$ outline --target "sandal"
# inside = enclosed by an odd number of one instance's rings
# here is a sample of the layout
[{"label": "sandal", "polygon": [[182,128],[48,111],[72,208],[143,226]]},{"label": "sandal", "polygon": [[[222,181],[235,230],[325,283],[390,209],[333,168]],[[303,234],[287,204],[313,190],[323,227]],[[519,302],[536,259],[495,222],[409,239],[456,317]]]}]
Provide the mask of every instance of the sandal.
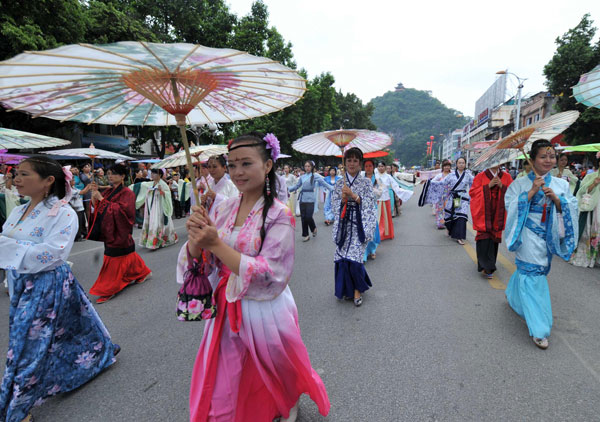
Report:
[{"label": "sandal", "polygon": [[134,283],[139,284],[140,284],[144,283],[147,279],[153,275],[153,274],[151,271],[147,276],[142,279],[139,280]]},{"label": "sandal", "polygon": [[357,297],[359,298],[354,298],[354,303],[356,307],[360,307],[362,304],[363,299],[362,296]]},{"label": "sandal", "polygon": [[464,240],[460,239],[457,239],[457,243],[461,245],[464,245],[465,244]]},{"label": "sandal", "polygon": [[544,350],[548,348],[549,344],[548,339],[546,338],[540,338],[532,337],[532,339],[535,345],[539,348]]},{"label": "sandal", "polygon": [[306,242],[310,240],[310,237],[308,236],[304,237],[302,239],[303,242]]},{"label": "sandal", "polygon": [[32,414],[31,413],[27,413],[29,414],[20,422],[34,422],[34,418]]}]

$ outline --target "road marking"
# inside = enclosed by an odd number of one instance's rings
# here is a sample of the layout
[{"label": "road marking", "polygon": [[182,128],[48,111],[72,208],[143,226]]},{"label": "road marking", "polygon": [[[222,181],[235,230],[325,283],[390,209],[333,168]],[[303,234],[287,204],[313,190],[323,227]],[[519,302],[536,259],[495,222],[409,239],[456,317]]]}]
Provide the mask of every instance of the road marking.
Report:
[{"label": "road marking", "polygon": [[595,371],[591,365],[585,361],[566,339],[563,335],[555,332],[554,335],[564,342],[564,343],[586,370],[594,377],[596,381],[600,383],[600,376],[597,371]]},{"label": "road marking", "polygon": [[[487,279],[491,287],[498,290],[505,290],[506,286],[503,282],[494,275],[491,279]],[[476,250],[472,247],[468,241],[465,241],[463,247],[467,253],[476,264],[477,262]]]}]

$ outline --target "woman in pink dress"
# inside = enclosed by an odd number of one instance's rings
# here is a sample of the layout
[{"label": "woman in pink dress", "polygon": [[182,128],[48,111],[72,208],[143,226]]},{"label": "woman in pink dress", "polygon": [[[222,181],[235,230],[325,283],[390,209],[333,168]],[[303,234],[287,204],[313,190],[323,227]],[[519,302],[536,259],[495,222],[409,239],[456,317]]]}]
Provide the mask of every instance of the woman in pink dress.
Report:
[{"label": "woman in pink dress", "polygon": [[330,404],[324,384],[311,365],[307,350],[300,336],[297,309],[288,284],[294,264],[294,237],[295,220],[290,210],[276,198],[276,185],[273,164],[279,154],[279,143],[274,135],[251,134],[236,138],[229,145],[229,166],[231,178],[242,195],[221,201],[209,213],[203,207],[195,207],[187,225],[189,240],[180,252],[176,278],[182,283],[186,271],[195,264],[188,258],[202,259],[209,278],[217,308],[216,317],[207,321],[192,375],[190,398],[190,420],[194,422],[207,421],[244,421],[271,422],[280,416],[284,422],[296,420],[299,396],[306,392],[316,404],[322,415],[328,415]]}]

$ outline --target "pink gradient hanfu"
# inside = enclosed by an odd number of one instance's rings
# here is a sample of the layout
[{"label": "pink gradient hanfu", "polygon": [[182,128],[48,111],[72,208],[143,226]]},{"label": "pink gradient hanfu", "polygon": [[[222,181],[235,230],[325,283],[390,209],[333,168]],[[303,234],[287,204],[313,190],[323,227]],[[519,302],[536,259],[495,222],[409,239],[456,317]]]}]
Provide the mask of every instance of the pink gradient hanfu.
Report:
[{"label": "pink gradient hanfu", "polygon": [[[266,236],[261,250],[260,245],[260,229],[262,225],[262,210],[264,202],[262,198],[256,203],[242,227],[233,227],[242,197],[226,199],[211,210],[211,218],[219,230],[220,237],[242,254],[238,277],[216,259],[211,263],[212,271],[209,277],[215,293],[218,309],[216,318],[207,321],[193,371],[190,392],[190,422],[211,421],[271,421],[279,416],[288,417],[291,409],[297,402],[301,394],[307,393],[316,404],[324,417],[329,412],[330,404],[324,384],[311,365],[307,350],[301,338],[297,310],[291,291],[287,285],[291,276],[294,262],[294,237],[295,219],[288,208],[277,199],[269,211],[265,225]],[[187,265],[185,244],[178,256],[177,279],[181,284]]]}]

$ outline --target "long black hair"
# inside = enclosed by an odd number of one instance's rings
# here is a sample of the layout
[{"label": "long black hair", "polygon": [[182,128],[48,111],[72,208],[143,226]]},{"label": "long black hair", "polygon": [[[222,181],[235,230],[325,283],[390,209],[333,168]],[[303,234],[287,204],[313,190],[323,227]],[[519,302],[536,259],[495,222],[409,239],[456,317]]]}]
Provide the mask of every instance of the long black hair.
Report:
[{"label": "long black hair", "polygon": [[539,139],[534,142],[533,143],[529,153],[530,158],[533,162],[537,156],[539,152],[542,148],[550,148],[554,149],[554,147],[548,140],[544,139]]},{"label": "long black hair", "polygon": [[305,163],[306,165],[306,163],[310,164],[311,168],[311,176],[310,183],[312,186],[314,182],[314,178],[315,164],[313,161],[309,160],[308,159]]},{"label": "long black hair", "polygon": [[[267,145],[264,139],[265,135],[257,132],[250,132],[252,133],[242,135],[232,140],[228,147],[229,151],[239,147],[252,147],[257,149],[264,163],[271,159],[272,160],[270,152],[266,147]],[[264,204],[262,212],[262,225],[260,230],[261,242],[259,252],[261,251],[266,236],[265,223],[268,212],[270,208],[273,204],[276,197],[276,181],[275,167],[274,162],[267,176],[263,189]]]},{"label": "long black hair", "polygon": [[22,161],[21,164],[26,163],[30,164],[34,172],[38,174],[43,180],[53,175],[54,181],[48,192],[48,197],[57,196],[59,200],[66,196],[66,181],[62,166],[55,160],[49,157],[41,155],[35,155],[37,156],[32,156]]}]

